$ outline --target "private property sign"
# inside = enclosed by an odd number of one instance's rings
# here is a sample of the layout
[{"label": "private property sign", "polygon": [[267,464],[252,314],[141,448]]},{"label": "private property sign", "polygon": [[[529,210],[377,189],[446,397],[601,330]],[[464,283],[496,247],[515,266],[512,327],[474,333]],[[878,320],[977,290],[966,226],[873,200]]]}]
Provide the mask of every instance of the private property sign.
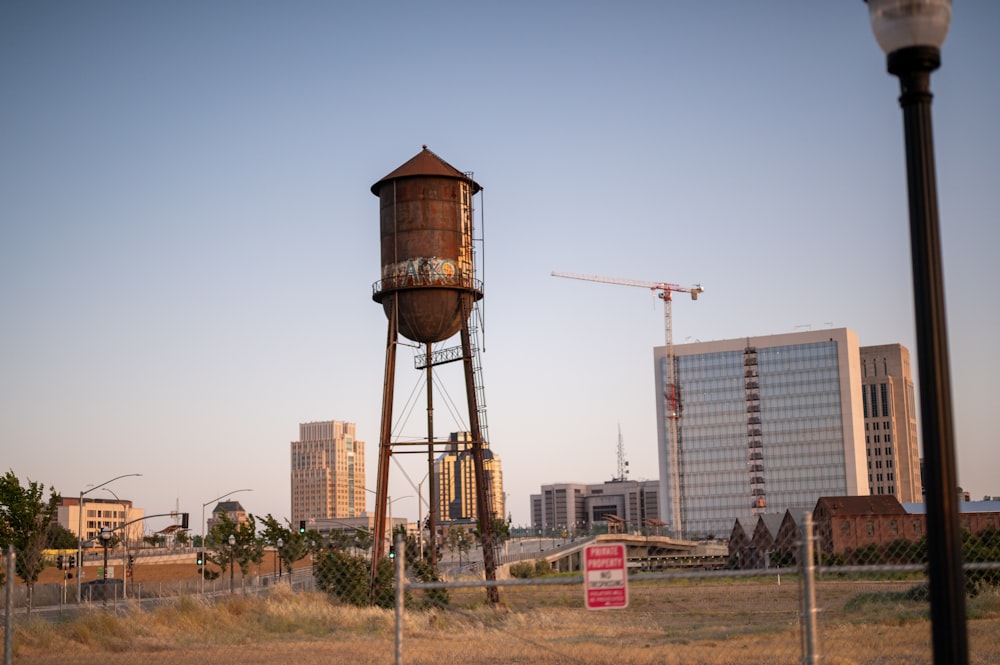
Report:
[{"label": "private property sign", "polygon": [[585,600],[587,609],[614,609],[625,608],[628,603],[628,595],[625,545],[621,543],[611,543],[607,544],[595,544],[585,547],[584,555]]}]

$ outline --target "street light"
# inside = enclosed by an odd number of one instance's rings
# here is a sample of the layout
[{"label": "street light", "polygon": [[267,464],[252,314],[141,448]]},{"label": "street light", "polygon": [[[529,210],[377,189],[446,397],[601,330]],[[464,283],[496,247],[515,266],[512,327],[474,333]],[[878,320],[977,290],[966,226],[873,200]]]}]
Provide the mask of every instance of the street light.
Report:
[{"label": "street light", "polygon": [[94,486],[87,490],[82,490],[79,495],[78,510],[78,529],[77,533],[78,539],[77,563],[78,567],[76,577],[77,601],[80,604],[82,591],[81,582],[81,578],[83,571],[82,546],[83,540],[83,496],[89,493],[122,478],[129,477],[142,477],[141,473],[132,473],[118,476],[102,483]]},{"label": "street light", "polygon": [[122,534],[123,552],[122,556],[123,568],[123,591],[122,598],[127,599],[127,582],[126,577],[127,573],[128,541],[128,535],[124,525],[128,520],[127,509],[125,505],[113,491],[105,486],[104,491],[111,493],[122,509],[123,514],[122,519]]},{"label": "street light", "polygon": [[110,528],[106,526],[101,528],[100,537],[104,550],[104,564],[102,574],[102,580],[108,580],[108,548],[111,537],[112,537]]},{"label": "street light", "polygon": [[925,459],[927,542],[934,663],[968,664],[968,650],[958,497],[945,308],[931,114],[930,74],[940,66],[940,48],[948,33],[952,10],[952,0],[867,0],[872,30],[887,59],[887,71],[900,79],[905,142],[921,417]]},{"label": "street light", "polygon": [[282,550],[284,543],[283,539],[279,537],[277,541],[277,551],[278,571],[278,575],[279,579],[281,578],[283,573],[282,558]]},{"label": "street light", "polygon": [[228,538],[228,542],[230,549],[230,593],[232,594],[234,590],[234,553],[236,541],[235,535],[230,534]]},{"label": "street light", "polygon": [[[236,493],[243,492],[254,491],[251,489],[240,489],[228,492],[216,498],[203,503],[202,508],[202,540],[201,544],[203,551],[206,546],[206,532],[205,507],[213,502],[222,500]],[[201,593],[204,594],[205,570],[204,564],[201,569]]]},{"label": "street light", "polygon": [[[392,512],[392,506],[395,501],[404,499],[413,498],[413,496],[409,495],[393,498],[387,495],[386,499],[387,513],[386,519],[388,520],[389,530],[388,540],[390,545],[392,544],[393,540],[392,529],[393,531]],[[368,488],[362,488],[367,491],[377,496],[377,492]],[[418,498],[420,493],[418,491]]]}]

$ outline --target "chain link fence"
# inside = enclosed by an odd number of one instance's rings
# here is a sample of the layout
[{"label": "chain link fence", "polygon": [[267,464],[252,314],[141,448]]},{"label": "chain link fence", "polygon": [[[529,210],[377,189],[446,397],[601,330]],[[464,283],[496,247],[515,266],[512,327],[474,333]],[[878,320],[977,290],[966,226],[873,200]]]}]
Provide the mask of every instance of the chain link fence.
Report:
[{"label": "chain link fence", "polygon": [[[216,663],[442,663],[589,663],[686,663],[729,664],[820,663],[872,665],[931,662],[931,636],[925,541],[900,539],[836,548],[820,527],[812,539],[797,538],[790,549],[777,543],[761,557],[689,558],[636,557],[629,564],[627,605],[623,609],[590,610],[585,605],[585,577],[579,569],[558,573],[575,544],[504,557],[497,576],[500,605],[489,604],[478,562],[448,557],[433,569],[408,542],[397,541],[394,559],[382,559],[372,587],[371,565],[365,551],[320,547],[290,575],[253,577],[229,590],[227,578],[201,593],[196,582],[171,599],[155,599],[144,591],[125,600],[84,603],[81,611],[52,625],[68,627],[60,638],[35,636],[36,625],[17,615],[18,662],[44,662],[41,653],[72,655],[76,663],[176,662],[192,659]],[[964,544],[970,660],[975,665],[1000,663],[1000,538],[995,529],[967,535]],[[106,640],[85,637],[79,623],[110,633]],[[95,617],[117,616],[122,625],[111,629]]]}]

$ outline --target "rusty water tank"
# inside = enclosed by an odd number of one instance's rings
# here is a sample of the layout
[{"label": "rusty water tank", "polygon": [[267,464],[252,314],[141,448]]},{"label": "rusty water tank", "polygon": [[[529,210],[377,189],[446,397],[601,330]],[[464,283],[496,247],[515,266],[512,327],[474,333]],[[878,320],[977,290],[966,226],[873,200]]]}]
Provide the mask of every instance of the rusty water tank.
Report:
[{"label": "rusty water tank", "polygon": [[392,316],[393,295],[398,303],[398,332],[406,338],[421,343],[430,343],[448,339],[459,331],[474,302],[483,297],[482,287],[474,275],[472,237],[473,197],[482,187],[423,146],[422,151],[373,185],[370,190],[379,198],[382,277],[373,287],[373,299],[382,304],[387,317]]}]

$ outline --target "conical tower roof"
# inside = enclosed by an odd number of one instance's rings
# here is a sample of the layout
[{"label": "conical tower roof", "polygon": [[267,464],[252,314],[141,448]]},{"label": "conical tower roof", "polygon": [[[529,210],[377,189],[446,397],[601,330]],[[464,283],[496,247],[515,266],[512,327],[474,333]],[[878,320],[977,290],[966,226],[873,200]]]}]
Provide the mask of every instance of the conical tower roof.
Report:
[{"label": "conical tower roof", "polygon": [[427,146],[423,144],[421,152],[372,185],[371,190],[378,197],[380,188],[384,182],[406,177],[425,176],[438,176],[458,179],[467,181],[473,185],[473,193],[479,192],[481,188],[476,182],[429,150]]}]

